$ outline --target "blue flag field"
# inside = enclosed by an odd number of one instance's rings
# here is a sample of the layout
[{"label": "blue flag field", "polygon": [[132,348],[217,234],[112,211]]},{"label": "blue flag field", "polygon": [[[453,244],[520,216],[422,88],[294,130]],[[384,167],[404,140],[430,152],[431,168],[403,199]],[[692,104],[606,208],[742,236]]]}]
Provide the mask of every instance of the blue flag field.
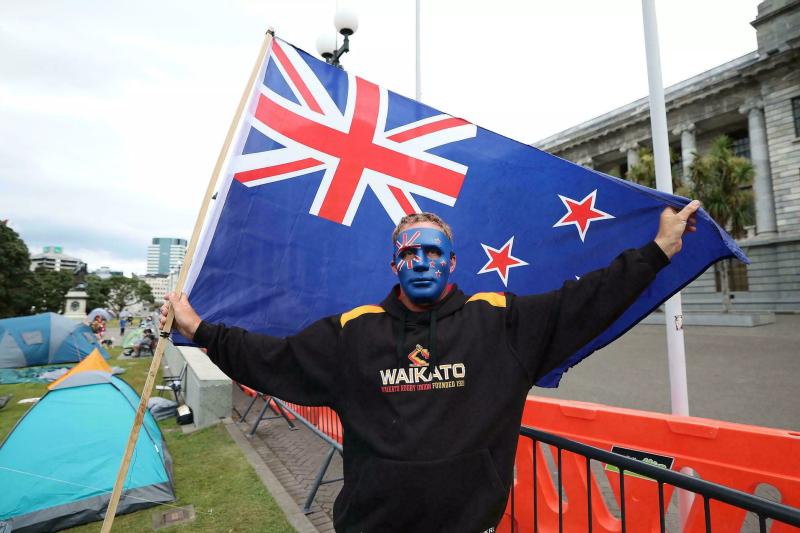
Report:
[{"label": "blue flag field", "polygon": [[[184,288],[202,318],[277,336],[289,336],[325,316],[381,301],[397,281],[390,268],[393,249],[391,234],[396,223],[408,212],[434,211],[453,227],[457,267],[451,278],[464,292],[497,291],[531,294],[556,289],[565,282],[607,265],[624,249],[642,246],[655,237],[660,213],[666,205],[680,209],[689,201],[586,169],[394,93],[315,58],[277,38],[272,41],[243,118]],[[537,384],[555,387],[564,371],[597,349],[614,340],[718,260],[729,257],[748,260],[732,239],[702,210],[698,212],[697,232],[684,237],[684,248],[639,299],[612,326]]]}]

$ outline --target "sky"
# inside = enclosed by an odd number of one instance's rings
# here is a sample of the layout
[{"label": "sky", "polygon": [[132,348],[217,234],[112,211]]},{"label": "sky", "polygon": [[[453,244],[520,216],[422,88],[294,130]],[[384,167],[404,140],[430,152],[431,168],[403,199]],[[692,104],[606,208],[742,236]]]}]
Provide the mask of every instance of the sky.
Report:
[{"label": "sky", "polygon": [[[347,70],[410,98],[415,96],[415,0],[140,0],[133,2],[118,0],[3,0],[0,4],[0,214],[24,239],[32,254],[51,244],[88,262],[90,271],[104,266],[127,273],[145,274],[146,251],[152,237],[189,238],[219,151],[266,31],[271,26],[279,37],[316,54],[316,39],[324,32],[336,33],[332,22],[338,6],[355,11],[360,24],[342,61]],[[421,0],[421,101],[442,111],[528,144],[648,95],[640,0],[549,0]],[[656,0],[664,84],[668,86],[757,49],[751,21],[756,17],[757,0]]]}]

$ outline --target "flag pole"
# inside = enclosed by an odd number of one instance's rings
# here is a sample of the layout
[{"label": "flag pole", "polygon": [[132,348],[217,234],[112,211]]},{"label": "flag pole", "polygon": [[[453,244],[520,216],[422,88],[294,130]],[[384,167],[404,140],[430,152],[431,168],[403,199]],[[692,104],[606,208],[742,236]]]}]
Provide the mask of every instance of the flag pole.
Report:
[{"label": "flag pole", "polygon": [[[664,91],[661,70],[658,31],[654,0],[642,0],[642,7],[649,89],[649,100],[657,190],[673,194]],[[689,416],[688,394],[681,294],[678,292],[665,302],[666,333],[669,367],[671,405],[672,415]],[[679,510],[681,526],[685,523],[693,499],[691,493],[679,489]]]},{"label": "flag pole", "polygon": [[416,73],[415,80],[415,100],[419,102],[421,99],[421,46],[420,23],[420,0],[416,0],[415,23],[416,21],[415,32],[415,69]]},{"label": "flag pole", "polygon": [[[204,199],[198,214],[186,254],[186,259],[183,264],[174,290],[178,293],[182,290],[202,228],[214,188],[231,145],[233,138],[254,83],[274,34],[274,30],[270,28],[265,35],[260,51],[231,123],[211,176]],[[101,528],[101,533],[110,533],[132,456],[155,380],[163,355],[174,316],[170,307],[164,328],[158,341],[145,384],[142,391],[141,398],[117,477]]]}]

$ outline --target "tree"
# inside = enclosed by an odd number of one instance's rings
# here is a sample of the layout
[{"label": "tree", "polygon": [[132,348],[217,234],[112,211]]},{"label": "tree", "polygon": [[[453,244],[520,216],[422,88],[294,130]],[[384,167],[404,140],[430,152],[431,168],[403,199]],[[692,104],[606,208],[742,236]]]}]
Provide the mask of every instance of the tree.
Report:
[{"label": "tree", "polygon": [[[656,188],[656,181],[655,162],[653,152],[645,147],[639,150],[639,163],[629,168],[625,175],[625,179],[644,186],[652,188]],[[683,194],[683,189],[680,177],[676,173],[674,168],[671,168],[671,172],[673,191],[677,194]],[[674,151],[670,148],[670,162],[674,164],[678,160]]]},{"label": "tree", "polygon": [[108,296],[107,306],[118,314],[128,305],[134,305],[141,302],[153,303],[154,299],[151,288],[147,283],[140,279],[136,278],[129,278],[121,276],[116,276],[106,280],[109,289]]},{"label": "tree", "polygon": [[0,221],[0,318],[16,316],[29,314],[32,304],[27,285],[31,275],[30,268],[30,258],[27,246],[15,231],[7,225],[6,221]]},{"label": "tree", "polygon": [[64,305],[65,297],[67,293],[74,284],[74,277],[72,273],[63,271],[57,271],[38,268],[30,277],[28,284],[29,297],[30,297],[36,313],[49,312],[62,312]]},{"label": "tree", "polygon": [[87,284],[86,290],[88,297],[86,306],[89,310],[97,308],[104,308],[108,307],[110,288],[108,284],[108,280],[104,280],[95,275],[89,275],[85,277],[86,286]]},{"label": "tree", "polygon": [[[733,152],[731,139],[724,135],[715,139],[709,152],[695,158],[691,168],[692,184],[692,195],[701,201],[705,210],[720,226],[730,232],[734,238],[746,235],[746,226],[751,225],[754,217],[752,191],[743,188],[752,183],[754,169],[747,159],[736,156]],[[724,260],[721,264],[721,280],[724,312],[729,312],[731,308],[731,299],[729,281],[729,262]]]}]

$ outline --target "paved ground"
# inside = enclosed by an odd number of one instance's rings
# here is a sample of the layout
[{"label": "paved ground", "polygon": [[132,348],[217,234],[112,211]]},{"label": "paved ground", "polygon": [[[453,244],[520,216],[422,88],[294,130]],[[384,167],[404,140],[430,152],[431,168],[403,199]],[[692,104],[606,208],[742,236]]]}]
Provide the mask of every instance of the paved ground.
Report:
[{"label": "paved ground", "polygon": [[[685,331],[687,373],[690,415],[695,416],[784,429],[800,430],[800,315],[778,315],[776,324],[746,328],[688,326]],[[558,390],[535,388],[530,392],[536,395],[593,402],[614,406],[670,413],[670,394],[665,329],[663,325],[639,325],[610,345],[594,354],[566,373]]]},{"label": "paved ground", "polygon": [[[800,319],[800,315],[781,315],[776,324],[752,328],[688,327],[685,334],[691,415],[763,426],[800,430]],[[566,374],[559,389],[533,389],[532,394],[601,403],[609,405],[669,413],[669,383],[664,326],[640,325],[608,347],[598,352]],[[251,443],[272,472],[299,506],[303,504],[329,446],[304,427],[292,432],[283,420],[269,420],[261,423]],[[321,486],[308,518],[322,532],[332,531],[331,513],[333,501],[341,486],[341,482]],[[341,476],[341,460],[337,453],[326,477],[331,478]],[[249,399],[237,391],[233,402],[240,414]],[[249,431],[249,425],[239,424],[241,431]],[[253,420],[258,415],[251,412],[247,420]]]},{"label": "paved ground", "polygon": [[[302,509],[322,463],[330,447],[304,426],[297,424],[297,430],[291,430],[283,419],[273,419],[261,422],[254,436],[249,438],[252,446],[297,505]],[[333,532],[332,513],[333,502],[342,485],[340,481],[320,486],[307,518],[322,533]],[[235,388],[234,397],[235,420],[239,420],[239,414],[243,413],[251,399]],[[237,423],[239,430],[246,434],[250,431],[252,422],[256,420],[263,403],[259,400],[248,415],[246,421]],[[326,479],[340,478],[342,474],[341,457],[336,453],[327,471]]]}]

